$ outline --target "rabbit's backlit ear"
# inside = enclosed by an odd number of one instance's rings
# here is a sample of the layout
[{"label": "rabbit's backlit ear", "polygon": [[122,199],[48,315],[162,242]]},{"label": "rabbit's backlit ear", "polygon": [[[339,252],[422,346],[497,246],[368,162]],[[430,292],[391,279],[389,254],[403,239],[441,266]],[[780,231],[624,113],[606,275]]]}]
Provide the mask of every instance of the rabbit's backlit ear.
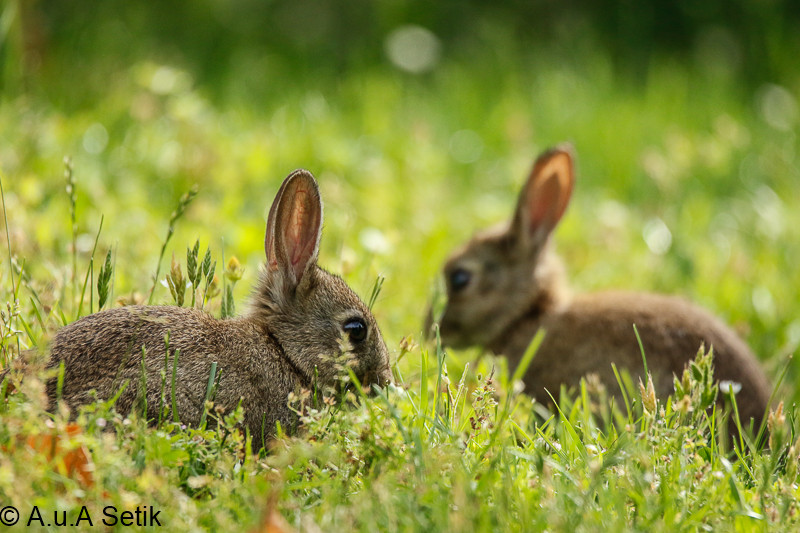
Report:
[{"label": "rabbit's backlit ear", "polygon": [[265,237],[265,251],[268,268],[277,268],[277,259],[275,249],[275,221],[277,210],[285,189],[290,180],[292,174],[284,180],[271,206],[268,216]]},{"label": "rabbit's backlit ear", "polygon": [[306,269],[317,261],[322,224],[322,204],[318,186],[312,175],[304,170],[297,170],[287,177],[270,212],[265,243],[270,268],[277,268],[287,275],[290,282],[294,284],[299,283]]},{"label": "rabbit's backlit ear", "polygon": [[563,215],[569,202],[574,183],[573,148],[567,144],[545,151],[537,160],[527,182],[521,192],[511,231],[519,233],[525,245],[542,246]]}]

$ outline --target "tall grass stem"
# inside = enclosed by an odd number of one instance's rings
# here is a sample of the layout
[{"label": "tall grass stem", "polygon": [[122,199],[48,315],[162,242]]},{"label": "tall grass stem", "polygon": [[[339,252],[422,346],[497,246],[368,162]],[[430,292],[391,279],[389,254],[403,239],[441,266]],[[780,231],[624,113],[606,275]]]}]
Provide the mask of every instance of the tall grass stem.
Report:
[{"label": "tall grass stem", "polygon": [[0,197],[2,201],[4,220],[5,231],[7,240],[9,264],[10,269],[9,271],[12,287],[12,293],[16,295],[16,287],[14,279],[14,272],[10,239],[10,234],[8,224],[7,212],[4,193],[2,175],[0,175]]},{"label": "tall grass stem", "polygon": [[174,353],[171,384],[171,399],[173,420],[176,424],[180,424],[177,403],[177,393],[176,389],[177,385],[177,370],[180,353],[180,349],[176,349]]},{"label": "tall grass stem", "polygon": [[152,304],[160,273],[161,266],[167,246],[174,233],[176,224],[183,215],[188,207],[194,199],[198,192],[198,187],[196,183],[188,192],[181,196],[177,207],[170,217],[167,234],[161,249],[156,269],[153,283],[148,300],[148,304]]},{"label": "tall grass stem", "polygon": [[[97,247],[104,220],[104,215],[101,215],[100,223],[90,258],[90,262],[83,285],[80,297],[78,310],[74,320],[76,320],[81,317],[84,298],[87,285],[89,282],[89,277],[93,270],[93,265],[94,257]],[[91,297],[90,299],[90,314],[91,312]],[[90,286],[90,292],[93,290]]]},{"label": "tall grass stem", "polygon": [[212,397],[212,388],[213,390],[217,371],[217,361],[211,363],[209,375],[203,409],[199,425],[201,428],[205,429],[206,425],[207,410],[207,406]]}]

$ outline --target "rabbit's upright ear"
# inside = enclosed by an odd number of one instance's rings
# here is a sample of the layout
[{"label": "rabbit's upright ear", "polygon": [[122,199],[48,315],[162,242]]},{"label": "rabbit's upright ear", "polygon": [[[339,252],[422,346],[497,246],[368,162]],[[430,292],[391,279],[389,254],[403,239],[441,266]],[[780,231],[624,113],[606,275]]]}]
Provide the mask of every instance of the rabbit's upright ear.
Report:
[{"label": "rabbit's upright ear", "polygon": [[574,181],[574,172],[573,149],[568,145],[562,145],[544,152],[536,161],[527,182],[521,192],[510,230],[518,245],[526,249],[540,249],[544,244],[564,213],[572,192]]},{"label": "rabbit's upright ear", "polygon": [[315,266],[318,255],[322,224],[322,204],[317,182],[310,173],[304,170],[296,170],[285,179],[272,205],[268,218],[265,241],[265,247],[268,269],[279,271],[290,288],[298,285],[309,268]]}]

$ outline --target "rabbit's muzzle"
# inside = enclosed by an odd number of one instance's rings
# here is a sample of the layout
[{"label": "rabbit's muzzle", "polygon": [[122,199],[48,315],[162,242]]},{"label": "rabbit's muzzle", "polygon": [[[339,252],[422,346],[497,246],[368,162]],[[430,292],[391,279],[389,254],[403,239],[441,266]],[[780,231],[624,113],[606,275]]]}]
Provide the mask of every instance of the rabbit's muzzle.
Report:
[{"label": "rabbit's muzzle", "polygon": [[[442,317],[438,325],[440,338],[442,345],[448,347],[456,349],[465,349],[473,344],[471,336],[461,322],[452,318],[446,313]],[[435,332],[431,329],[429,334],[435,338]]]},{"label": "rabbit's muzzle", "polygon": [[384,388],[393,382],[391,370],[387,367],[378,371],[369,371],[365,373],[361,380],[362,388],[370,395],[374,395],[376,386],[379,388]]}]

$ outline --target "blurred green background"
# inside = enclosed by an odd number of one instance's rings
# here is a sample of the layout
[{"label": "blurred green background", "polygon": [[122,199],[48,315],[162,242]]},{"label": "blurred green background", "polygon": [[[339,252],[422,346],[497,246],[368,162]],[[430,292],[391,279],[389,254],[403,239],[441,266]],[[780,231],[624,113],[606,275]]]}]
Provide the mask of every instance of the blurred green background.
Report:
[{"label": "blurred green background", "polygon": [[[319,178],[326,207],[322,265],[344,276],[364,298],[379,273],[387,277],[375,311],[393,351],[402,335],[418,336],[439,268],[450,251],[475,230],[509,216],[519,187],[539,150],[569,140],[578,150],[579,178],[572,205],[555,235],[577,289],[621,287],[685,294],[730,322],[752,345],[773,378],[800,343],[800,174],[797,157],[800,81],[800,3],[780,0],[686,1],[406,1],[324,0],[72,1],[5,0],[0,6],[0,156],[12,254],[23,263],[45,308],[77,309],[70,290],[72,237],[62,158],[71,156],[77,183],[79,277],[84,276],[101,218],[105,216],[97,254],[114,249],[116,296],[148,291],[168,221],[180,195],[197,182],[201,188],[166,251],[182,259],[197,237],[216,254],[236,255],[248,269],[236,292],[240,311],[262,259],[265,214],[281,180],[294,168],[306,167]],[[800,367],[791,362],[785,395],[794,395]],[[9,294],[8,265],[3,260],[3,292]],[[33,314],[33,305],[23,291],[23,313]],[[169,292],[159,285],[157,300],[169,302]],[[451,356],[462,363],[476,355],[470,352]]]}]

